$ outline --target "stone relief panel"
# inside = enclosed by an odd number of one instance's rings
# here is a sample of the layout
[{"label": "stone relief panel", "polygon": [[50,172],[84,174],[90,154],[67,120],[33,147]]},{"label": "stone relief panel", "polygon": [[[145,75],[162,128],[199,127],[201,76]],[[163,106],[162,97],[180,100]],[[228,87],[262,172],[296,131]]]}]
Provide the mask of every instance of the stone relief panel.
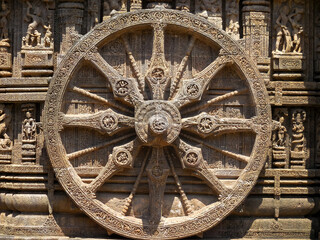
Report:
[{"label": "stone relief panel", "polygon": [[288,109],[284,108],[278,108],[274,110],[274,115],[273,115],[275,119],[278,123],[276,128],[273,132],[272,141],[272,159],[273,157],[272,167],[277,168],[288,168],[289,165],[288,160],[289,156],[288,131]]},{"label": "stone relief panel", "polygon": [[239,21],[239,1],[237,0],[226,1],[226,32],[232,35],[235,39],[239,39],[240,34],[239,33],[240,24]]},{"label": "stone relief panel", "polygon": [[12,136],[12,125],[11,118],[12,120],[12,115],[11,111],[12,107],[11,105],[4,104],[0,104],[0,163],[3,164],[7,164],[11,163],[12,145],[13,147]]},{"label": "stone relief panel", "polygon": [[314,165],[312,157],[310,154],[310,151],[316,143],[306,140],[312,137],[307,129],[313,128],[314,124],[311,119],[307,117],[307,110],[303,109],[291,108],[275,108],[273,113],[274,119],[274,128],[272,138],[272,168],[280,168],[303,169],[307,168]]},{"label": "stone relief panel", "polygon": [[1,2],[0,21],[0,73],[0,77],[8,77],[12,76],[12,65],[11,44],[12,39],[10,39],[9,30],[11,26],[10,15],[11,17],[11,9],[10,2],[3,1]]},{"label": "stone relief panel", "polygon": [[305,127],[305,122],[307,117],[306,115],[306,111],[302,109],[295,109],[292,114],[292,132],[291,147],[291,151],[290,155],[291,159],[290,162],[291,168],[305,168],[306,166],[306,161],[305,163],[307,156],[306,146]]},{"label": "stone relief panel", "polygon": [[301,53],[302,51],[303,38],[304,26],[304,15],[305,11],[304,6],[304,2],[299,0],[294,1],[292,0],[290,1],[279,1],[278,8],[278,13],[276,16],[275,26],[274,27],[276,31],[275,53]]},{"label": "stone relief panel", "polygon": [[21,151],[22,159],[22,163],[25,164],[34,164],[36,163],[36,159],[37,137],[37,126],[35,116],[36,111],[36,107],[35,104],[23,104],[21,107],[22,114],[24,118],[23,122],[22,123],[22,153]]},{"label": "stone relief panel", "polygon": [[21,56],[22,60],[22,76],[30,77],[39,76],[51,76],[53,73],[53,39],[54,13],[53,9],[54,1],[45,1],[35,0],[31,1],[27,0],[23,2],[23,17],[22,29],[25,33],[22,38]]},{"label": "stone relief panel", "polygon": [[[273,60],[274,78],[284,78],[292,80],[300,80],[304,78],[303,72],[305,68],[306,59],[303,53],[305,47],[305,51],[308,51],[308,38],[306,37],[308,34],[307,22],[308,24],[307,16],[308,12],[306,12],[307,6],[307,2],[298,0],[288,0],[286,1],[275,1],[273,12],[274,12],[273,23],[273,29],[274,33],[273,42],[273,49],[272,54]],[[287,73],[280,73],[285,71]]]}]

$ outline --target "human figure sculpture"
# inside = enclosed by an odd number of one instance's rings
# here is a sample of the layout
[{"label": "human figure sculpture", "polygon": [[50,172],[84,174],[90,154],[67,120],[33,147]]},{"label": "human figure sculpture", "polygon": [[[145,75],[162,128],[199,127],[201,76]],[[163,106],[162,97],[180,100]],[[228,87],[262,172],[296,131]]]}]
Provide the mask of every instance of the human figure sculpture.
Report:
[{"label": "human figure sculpture", "polygon": [[306,118],[306,114],[303,110],[302,112],[296,112],[293,116],[292,121],[293,119],[293,126],[292,130],[293,132],[292,137],[293,135],[292,146],[292,150],[296,152],[302,151],[303,147],[304,137],[303,131],[304,133],[304,127],[303,122],[304,122]]},{"label": "human figure sculpture", "polygon": [[0,18],[1,16],[0,23],[1,34],[0,37],[1,41],[8,41],[8,18],[7,20],[9,13],[10,15],[10,11],[7,6],[7,5],[3,0],[1,6],[2,10],[0,12]]},{"label": "human figure sculpture", "polygon": [[292,26],[293,30],[293,43],[294,45],[293,52],[297,52],[300,53],[301,51],[301,36],[303,32],[303,28],[300,22],[302,18],[302,15],[304,11],[302,8],[297,8],[299,7],[295,8],[294,13],[293,13],[289,16],[289,20]]},{"label": "human figure sculpture", "polygon": [[291,33],[290,32],[287,26],[289,19],[289,7],[286,5],[284,5],[280,10],[280,14],[276,21],[276,29],[277,33],[276,44],[276,52],[281,52],[280,47],[281,43],[283,43],[282,52],[283,52],[287,53],[291,51],[292,45]]},{"label": "human figure sculpture", "polygon": [[287,131],[286,127],[284,125],[283,127],[284,120],[285,120],[283,116],[282,115],[279,119],[280,126],[277,132],[277,139],[278,137],[276,144],[278,146],[284,146],[285,142],[285,135]]},{"label": "human figure sculpture", "polygon": [[10,147],[11,143],[10,137],[8,136],[7,131],[8,126],[11,120],[11,116],[7,113],[5,113],[5,106],[4,104],[0,104],[0,143],[2,148],[5,148]]},{"label": "human figure sculpture", "polygon": [[50,47],[52,40],[52,33],[50,24],[47,26],[44,25],[44,27],[46,30],[46,32],[44,38],[44,46],[46,47]]},{"label": "human figure sculpture", "polygon": [[23,140],[34,140],[35,138],[36,129],[36,125],[35,121],[32,117],[32,115],[30,111],[25,111],[27,112],[25,114],[26,118],[23,122],[22,127],[23,125]]},{"label": "human figure sculpture", "polygon": [[32,22],[28,25],[27,34],[25,38],[25,43],[28,47],[33,41],[31,39],[36,36],[40,39],[42,34],[37,31],[37,27],[40,25],[44,26],[44,22],[42,17],[41,16],[41,9],[38,7],[35,8],[34,13],[33,15],[31,12],[32,6],[29,1],[26,1],[27,5],[28,5],[27,10],[27,16],[25,20],[29,22],[31,21]]},{"label": "human figure sculpture", "polygon": [[229,6],[227,13],[227,14],[229,17],[229,24],[226,28],[226,31],[229,33],[238,34],[239,27],[238,17],[238,13],[235,1],[232,1]]}]

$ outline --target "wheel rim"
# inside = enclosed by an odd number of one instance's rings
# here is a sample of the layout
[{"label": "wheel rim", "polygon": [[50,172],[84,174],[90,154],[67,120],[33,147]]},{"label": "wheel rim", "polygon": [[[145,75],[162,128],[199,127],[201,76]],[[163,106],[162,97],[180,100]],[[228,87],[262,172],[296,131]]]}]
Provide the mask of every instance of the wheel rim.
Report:
[{"label": "wheel rim", "polygon": [[[128,237],[140,239],[169,239],[187,237],[204,231],[217,224],[242,202],[254,185],[264,164],[269,143],[271,128],[270,106],[267,99],[267,92],[256,68],[237,44],[227,35],[205,20],[186,13],[170,10],[142,10],[142,11],[120,15],[97,26],[73,47],[60,65],[50,85],[46,101],[44,126],[48,153],[57,177],[66,192],[85,213],[109,231]],[[149,151],[141,165],[141,171],[147,176],[149,188],[149,208],[147,216],[139,218],[127,215],[135,194],[126,197],[121,211],[117,211],[98,200],[96,193],[107,180],[121,171],[126,171],[134,166],[142,147],[147,147]],[[165,54],[165,33],[177,30],[189,33],[188,52],[198,40],[213,45],[217,52],[215,60],[191,78],[182,77],[187,65],[182,60],[175,75],[171,74]],[[176,159],[183,169],[203,179],[219,199],[198,210],[194,209],[183,190],[173,163]],[[245,163],[233,187],[226,187],[214,174],[208,163],[208,158],[203,155],[203,146],[224,155]],[[253,103],[254,114],[249,118],[221,118],[205,111],[208,106],[239,95],[247,92]],[[106,159],[106,164],[91,183],[85,183],[71,163],[73,159],[110,145],[114,145],[112,152]],[[101,72],[110,86],[114,99],[104,98],[76,85],[77,81],[72,80],[84,61],[89,63]],[[137,67],[127,37],[129,29],[145,29],[152,29],[153,35],[152,52],[148,69],[142,73],[141,68]],[[68,153],[61,138],[61,132],[68,127],[92,129],[105,135],[106,141],[95,146]],[[251,153],[247,156],[225,150],[218,147],[206,144],[205,139],[231,133],[235,131],[243,132],[247,131],[254,132],[255,138]],[[217,73],[227,66],[232,66],[242,77],[246,87],[233,90],[212,99],[206,99],[208,86]],[[131,65],[134,78],[126,77],[120,74],[108,64],[99,51],[115,39],[121,41]],[[75,116],[63,112],[66,95],[70,89],[80,95],[98,102],[106,106],[105,110],[94,113]],[[166,184],[169,174],[175,179],[186,216],[162,217],[162,207]],[[134,129],[124,133],[132,135],[120,136],[122,130]],[[136,179],[142,178],[140,172]],[[122,143],[128,137],[129,141]]]}]

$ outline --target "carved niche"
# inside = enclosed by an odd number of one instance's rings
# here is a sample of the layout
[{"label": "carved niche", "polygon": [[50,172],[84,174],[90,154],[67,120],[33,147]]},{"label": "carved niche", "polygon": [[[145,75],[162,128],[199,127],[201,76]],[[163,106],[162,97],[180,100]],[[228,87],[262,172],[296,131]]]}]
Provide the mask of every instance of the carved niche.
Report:
[{"label": "carved niche", "polygon": [[[254,185],[265,162],[271,136],[271,112],[266,90],[257,69],[243,50],[228,35],[203,18],[182,11],[153,9],[114,16],[96,27],[79,41],[65,57],[51,82],[46,99],[44,113],[44,130],[49,157],[56,175],[65,191],[87,215],[111,233],[116,233],[126,237],[140,239],[174,239],[199,234],[216,225],[241,203]],[[112,179],[122,179],[122,184],[115,188],[111,187]]]},{"label": "carved niche", "polygon": [[272,164],[274,168],[288,168],[289,164],[288,163],[288,131],[286,124],[288,116],[288,110],[285,108],[277,108],[274,112],[275,120],[279,122],[277,127],[273,132],[272,140],[273,158],[273,164]]},{"label": "carved niche", "polygon": [[41,76],[52,76],[53,72],[53,25],[53,10],[50,8],[54,5],[52,0],[44,1],[34,0],[30,2],[29,0],[24,0],[25,8],[22,9],[25,11],[23,27],[24,26],[25,33],[22,39],[22,45],[21,49],[22,59],[22,76],[28,77]]},{"label": "carved niche", "polygon": [[0,20],[0,77],[11,77],[12,73],[12,62],[10,50],[11,47],[9,35],[9,19],[11,11],[9,5],[6,1],[2,1],[1,3]]},{"label": "carved niche", "polygon": [[23,115],[24,118],[22,122],[22,163],[25,164],[35,164],[36,162],[36,158],[37,136],[37,128],[35,116],[36,107],[35,104],[23,104],[21,107],[22,112],[24,116]]},{"label": "carved niche", "polygon": [[[273,59],[273,67],[275,72],[274,77],[277,78],[284,78],[290,80],[304,79],[302,73],[305,68],[304,64],[305,58],[303,55],[304,50],[307,46],[304,36],[308,34],[306,26],[307,22],[305,16],[307,1],[295,0],[288,0],[284,1],[275,1],[275,7],[273,23],[274,30],[273,53],[272,51]],[[288,73],[281,73],[285,71]]]}]

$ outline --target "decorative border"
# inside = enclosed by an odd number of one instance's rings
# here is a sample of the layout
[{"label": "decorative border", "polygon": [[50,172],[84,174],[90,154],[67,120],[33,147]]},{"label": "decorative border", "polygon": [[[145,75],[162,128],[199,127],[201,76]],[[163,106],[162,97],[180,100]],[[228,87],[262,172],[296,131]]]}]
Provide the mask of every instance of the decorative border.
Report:
[{"label": "decorative border", "polygon": [[[116,16],[98,25],[78,42],[69,52],[61,63],[52,80],[47,95],[44,112],[44,129],[47,148],[51,162],[57,177],[67,193],[84,212],[102,226],[112,232],[128,237],[139,239],[173,239],[191,236],[205,231],[219,223],[237,207],[246,197],[254,185],[265,162],[271,134],[271,111],[266,89],[257,69],[241,47],[231,37],[211,23],[204,19],[191,14],[173,10],[143,10]],[[118,32],[122,33],[131,28],[162,22],[170,26],[174,26],[182,28],[218,45],[224,50],[226,55],[231,56],[246,79],[256,108],[256,118],[261,127],[258,131],[254,147],[251,156],[251,160],[241,174],[235,186],[228,197],[219,202],[209,205],[198,214],[171,219],[161,223],[156,230],[137,219],[126,217],[104,205],[100,202],[92,199],[82,187],[82,181],[68,160],[58,131],[59,112],[68,82],[75,71],[79,62],[89,53],[91,49],[101,45],[105,39]]]}]

